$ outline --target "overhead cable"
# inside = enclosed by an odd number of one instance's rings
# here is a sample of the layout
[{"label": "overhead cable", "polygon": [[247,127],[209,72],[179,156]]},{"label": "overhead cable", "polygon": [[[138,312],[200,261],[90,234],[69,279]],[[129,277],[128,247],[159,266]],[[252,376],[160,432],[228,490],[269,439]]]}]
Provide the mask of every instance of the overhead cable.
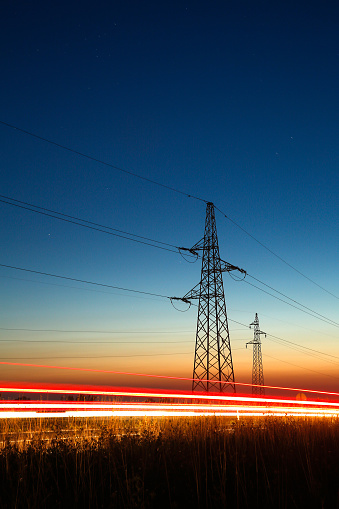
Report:
[{"label": "overhead cable", "polygon": [[[338,323],[316,312],[310,312],[305,309],[300,308],[293,304],[263,289],[246,280],[242,280],[249,285],[274,298],[304,313],[315,318],[335,327],[339,327]],[[305,307],[306,309],[306,306],[302,306]]]},{"label": "overhead cable", "polygon": [[[126,340],[122,341],[97,341],[96,339],[84,341],[85,340],[72,341],[74,340],[38,340],[16,339],[0,339],[0,342],[7,343],[39,343],[47,345],[55,343],[60,344],[90,344],[94,346],[98,344],[105,344],[109,345],[120,344],[134,344],[138,345],[149,344],[154,344],[159,345],[159,341],[130,341]],[[174,344],[193,343],[189,340],[181,341],[165,341],[161,340],[161,344]]]},{"label": "overhead cable", "polygon": [[117,286],[110,285],[102,283],[92,282],[87,280],[83,280],[76,278],[52,274],[53,273],[48,273],[25,268],[18,267],[2,264],[0,264],[0,267],[10,268],[11,269],[28,272],[46,276],[51,277],[73,281],[97,286],[110,288],[141,294],[155,296],[161,298],[171,299],[170,297],[165,295],[149,292],[132,289],[129,289]]},{"label": "overhead cable", "polygon": [[[168,186],[152,179],[140,175],[136,173],[104,161],[66,146],[18,127],[0,120],[0,124],[55,146],[63,149],[80,156],[112,168],[116,170],[135,177],[179,194],[207,203],[209,201],[202,198],[185,192],[171,186]],[[328,294],[337,299],[339,299],[339,297],[322,286],[306,275],[273,251],[260,241],[227,215],[219,208],[216,205],[215,208],[227,219],[266,250],[286,265],[313,284],[324,291]]]},{"label": "overhead cable", "polygon": [[[78,282],[91,285],[115,289],[144,295],[148,295],[157,297],[170,299],[171,303],[172,301],[173,297],[168,296],[160,294],[132,289],[129,289],[122,287],[89,281],[71,277],[58,275],[21,267],[17,267],[5,264],[0,264],[0,267],[4,267],[7,268],[46,276],[61,279]],[[296,306],[278,297],[255,285],[245,280],[244,281],[248,284],[253,287],[294,308],[322,321],[336,327],[339,327],[339,324],[328,318],[324,317],[318,313],[317,314],[313,314],[310,312]],[[243,325],[245,325],[239,322],[234,322]],[[174,298],[174,299],[178,300],[182,299]],[[193,302],[191,305],[195,305]]]},{"label": "overhead cable", "polygon": [[178,331],[114,331],[92,330],[75,330],[53,329],[43,329],[21,328],[10,328],[0,327],[0,330],[11,331],[37,332],[70,333],[83,333],[98,334],[96,333],[103,334],[175,334],[188,333],[192,333],[192,331],[187,331],[182,330]]},{"label": "overhead cable", "polygon": [[130,175],[153,184],[169,190],[200,201],[207,202],[201,198],[156,181],[140,175],[134,172],[125,169],[94,157],[61,144],[35,134],[26,130],[22,129],[10,124],[0,120],[1,124],[21,132],[35,138],[48,143],[57,147],[85,158],[104,165],[112,168],[116,170]]},{"label": "overhead cable", "polygon": [[227,215],[219,208],[215,205],[215,209],[219,211],[222,215],[256,242],[262,247],[282,262],[300,275],[319,288],[324,291],[328,294],[337,299],[339,299],[339,297],[316,282],[284,259],[268,247],[251,234],[236,222]]},{"label": "overhead cable", "polygon": [[[43,215],[66,222],[104,233],[149,246],[175,253],[179,253],[179,249],[177,246],[134,234],[116,229],[78,218],[57,212],[41,207],[35,205],[27,204],[29,207],[18,203],[13,203],[0,198],[0,202],[6,204],[10,205]],[[102,229],[104,228],[117,231],[121,233],[116,233]],[[43,210],[36,210],[30,207],[35,207]],[[164,246],[174,247],[176,250],[165,247]],[[162,246],[149,243],[151,242],[163,245]],[[58,214],[66,217],[60,217],[55,214]],[[20,201],[9,198],[8,199],[15,201]],[[145,240],[151,241],[147,243]],[[125,236],[130,234],[130,237]],[[127,234],[125,235],[120,234],[122,233]],[[84,223],[90,223],[88,224],[82,224]],[[131,238],[133,237],[139,237],[137,238]],[[144,240],[138,240],[140,239],[146,239]],[[66,219],[71,218],[73,219]]]},{"label": "overhead cable", "polygon": [[[176,253],[180,253],[184,248],[146,237],[141,236],[121,230],[110,227],[80,218],[49,209],[1,195],[0,194],[0,202],[11,205],[51,217],[74,224],[112,235],[143,244]],[[249,274],[246,275],[263,285],[307,310],[329,321],[333,322],[331,319],[328,319],[324,316],[299,302],[253,276]],[[165,246],[173,247],[175,250],[145,242],[145,240]],[[193,254],[189,253],[185,256],[191,256],[196,259],[202,257],[197,253]],[[138,238],[143,240],[139,240],[121,235],[121,233]],[[103,228],[119,232],[119,234],[100,229]],[[247,283],[262,291],[265,291],[253,285],[247,281]],[[6,200],[11,200],[18,203],[12,203],[1,198],[6,198]],[[275,298],[278,298],[268,292],[264,292]],[[90,224],[89,225],[76,222],[79,221]],[[41,210],[36,210],[27,207],[33,207]],[[57,214],[64,217],[59,217],[53,214]],[[238,280],[243,281],[244,277]],[[185,251],[190,251],[189,249],[185,249]],[[334,322],[334,324],[339,325],[338,323]],[[278,299],[284,302],[282,299]],[[96,227],[90,225],[95,225]]]},{"label": "overhead cable", "polygon": [[334,356],[336,355],[326,353],[294,342],[275,336],[271,334],[267,333],[267,336],[270,340],[283,345],[283,346],[290,347],[290,348],[294,347],[298,348],[300,352],[313,354],[311,355],[315,356],[318,356],[318,354],[339,360],[339,356]]},{"label": "overhead cable", "polygon": [[175,353],[168,353],[146,354],[141,354],[119,355],[114,355],[92,356],[94,355],[88,356],[54,356],[52,355],[44,357],[2,357],[1,359],[5,361],[8,360],[36,360],[59,359],[91,359],[114,358],[121,358],[144,357],[153,357],[162,356],[183,355],[187,355],[193,352],[177,352]]},{"label": "overhead cable", "polygon": [[264,357],[268,357],[277,361],[296,367],[302,369],[325,376],[337,379],[339,379],[339,377],[333,375],[327,374],[329,373],[324,373],[308,368],[304,366],[297,365],[293,363],[274,357],[265,353],[263,353],[263,354]]}]

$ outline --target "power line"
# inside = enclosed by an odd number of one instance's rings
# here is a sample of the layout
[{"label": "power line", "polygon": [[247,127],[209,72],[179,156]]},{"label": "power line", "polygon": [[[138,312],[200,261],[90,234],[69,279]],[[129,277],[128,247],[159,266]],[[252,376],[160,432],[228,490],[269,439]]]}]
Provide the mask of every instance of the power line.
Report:
[{"label": "power line", "polygon": [[[326,353],[294,342],[278,337],[271,334],[267,333],[267,338],[268,336],[270,340],[289,348],[299,349],[300,352],[309,354],[310,355],[318,357],[319,354],[335,359],[339,360],[339,356],[334,356],[336,355]],[[270,339],[270,337],[272,338],[274,339]]]},{"label": "power line", "polygon": [[53,329],[42,329],[20,328],[8,328],[0,327],[0,330],[13,331],[36,332],[44,332],[67,333],[85,333],[116,334],[169,334],[191,333],[194,331],[113,331],[91,330],[75,330]]},{"label": "power line", "polygon": [[1,357],[1,359],[6,361],[13,360],[36,360],[59,359],[91,359],[114,358],[121,358],[144,357],[154,357],[161,356],[184,355],[191,355],[193,352],[178,352],[174,353],[170,353],[148,354],[141,354],[119,355],[115,355],[93,356],[57,356],[35,357]]},{"label": "power line", "polygon": [[[32,204],[1,195],[0,197],[5,198],[8,200],[12,200],[21,204],[13,203],[0,199],[0,202],[51,217],[74,224],[112,235],[129,240],[161,249],[176,253],[180,253],[180,248],[172,244],[166,243],[117,229],[79,218]],[[333,322],[333,321],[299,302],[253,276],[249,274],[246,275],[251,278],[282,296],[290,300],[296,304],[329,321]],[[162,244],[166,246],[174,247],[177,251],[160,246],[121,235],[103,230],[100,228],[105,228],[123,233],[156,243]],[[76,221],[80,221],[99,226],[99,228],[76,222]],[[23,205],[37,208],[42,210],[34,210]],[[58,214],[64,217],[60,217],[47,213]],[[197,254],[194,258],[198,257],[201,258],[201,255]],[[254,285],[251,285],[262,291],[264,291]],[[275,298],[271,293],[265,292]],[[65,217],[72,219],[72,220],[63,218]],[[335,325],[339,325],[338,323],[334,322]],[[193,256],[188,254],[185,256]]]},{"label": "power line", "polygon": [[0,120],[1,124],[21,132],[30,136],[58,147],[85,158],[104,165],[112,168],[119,171],[130,175],[140,179],[156,185],[167,189],[190,198],[205,202],[207,202],[203,199],[170,186],[160,183],[156,181],[140,175],[136,173],[122,168],[89,155],[76,150],[43,137]]},{"label": "power line", "polygon": [[[19,281],[31,282],[31,283],[43,285],[56,286],[61,288],[74,289],[78,291],[84,291],[88,292],[103,293],[112,296],[112,295],[127,296],[122,294],[109,291],[94,289],[93,288],[81,287],[70,285],[66,285],[55,283],[43,281],[39,281],[30,279],[22,278],[18,278],[11,276],[7,276],[1,275],[0,277],[3,278],[11,279]],[[138,299],[159,300],[155,298],[142,296],[143,295],[128,295],[128,298]]]},{"label": "power line", "polygon": [[296,304],[317,315],[321,317],[334,323],[334,324],[339,326],[339,323],[336,322],[330,319],[308,307],[304,305],[292,298],[281,292],[277,290],[271,286],[265,283],[260,280],[249,274],[246,275],[251,278],[270,289],[282,296],[290,300]]},{"label": "power line", "polygon": [[307,368],[303,366],[297,365],[293,363],[288,362],[281,359],[276,358],[265,353],[264,356],[264,357],[268,357],[275,360],[292,366],[302,369],[325,376],[337,379],[339,379],[339,377],[334,376],[327,373],[318,372],[318,371]]},{"label": "power line", "polygon": [[[90,344],[94,345],[99,344],[106,344],[110,345],[115,344],[134,344],[138,345],[149,344],[159,344],[159,341],[111,341],[83,340],[74,341],[70,340],[37,340],[15,339],[0,339],[0,342],[7,343],[41,343],[46,345],[55,343],[70,344]],[[0,330],[13,331],[43,332],[82,333],[127,334],[167,334],[192,333],[192,331],[82,331],[70,331],[51,329],[32,329],[2,328],[1,326]],[[318,357],[318,354],[339,360],[339,357],[334,355],[310,348],[288,340],[267,333],[267,338],[276,343],[314,357]],[[191,340],[186,340],[182,341],[161,341],[161,344],[177,344],[192,343]],[[246,338],[237,338],[231,341],[246,341]],[[237,350],[240,348],[232,349],[233,350]]]},{"label": "power line", "polygon": [[[284,303],[291,306],[298,310],[310,315],[332,325],[339,327],[339,323],[323,315],[283,293],[257,278],[251,275],[247,272],[245,272],[245,277],[240,278],[234,277],[230,271],[229,274],[231,278],[236,281],[243,281],[251,286]],[[280,295],[286,298],[292,302],[300,306],[306,310],[310,311],[310,313],[299,308],[290,303],[283,300],[278,297],[251,283],[245,279],[247,276],[251,278]],[[200,254],[196,253],[197,258],[201,258]]]},{"label": "power line", "polygon": [[[0,267],[10,268],[10,269],[28,272],[55,278],[73,281],[91,285],[103,287],[116,289],[144,295],[148,295],[157,297],[171,299],[171,297],[165,295],[149,292],[125,288],[107,284],[101,283],[93,282],[86,280],[53,274],[35,270],[2,264],[0,264]],[[317,316],[290,303],[285,301],[284,300],[249,282],[245,280],[244,281],[248,284],[261,291],[292,307],[322,321],[336,327],[339,327],[339,324],[325,317],[321,318],[324,315]],[[234,321],[234,322],[245,326],[245,324],[238,322]]]},{"label": "power line", "polygon": [[[287,345],[284,343],[278,340],[271,339],[273,342],[281,346],[285,346],[295,351],[309,356],[318,360],[319,360],[319,354],[314,353],[306,350],[306,351],[296,346],[291,345]],[[328,362],[337,366],[338,366],[338,361],[334,361],[330,359],[322,359],[323,361]]]},{"label": "power line", "polygon": [[324,331],[320,331],[310,327],[306,327],[302,325],[294,323],[284,320],[265,314],[261,311],[260,314],[265,317],[288,325],[292,325],[293,327],[297,327],[303,329],[307,331],[316,332],[314,333],[325,335],[331,338],[333,338],[337,340],[338,338],[332,334],[325,333]]},{"label": "power line", "polygon": [[239,325],[243,325],[246,329],[250,329],[249,328],[248,324],[244,324],[235,320],[228,318],[228,321],[230,321],[234,323],[237,323]]},{"label": "power line", "polygon": [[[84,341],[84,340],[75,341],[69,340],[37,340],[15,339],[0,339],[0,342],[5,343],[41,343],[46,345],[55,343],[60,344],[90,344],[94,346],[98,344],[105,344],[109,345],[120,344],[134,344],[138,345],[149,344],[155,344],[159,345],[159,341],[97,341],[96,339]],[[161,341],[160,345],[161,344],[175,344],[192,343],[192,341]]]},{"label": "power line", "polygon": [[[286,347],[288,347],[296,350],[302,353],[309,354],[307,355],[315,356],[319,354],[330,357],[335,359],[339,359],[339,357],[334,355],[319,351],[291,341],[272,335],[274,334],[266,333],[266,336],[270,338],[275,338],[270,340],[273,341]],[[240,322],[237,322],[233,320],[229,319],[229,321],[232,321],[241,325],[242,325],[246,326]],[[237,339],[233,339],[232,342],[236,340]],[[289,344],[284,344],[284,343],[288,343]],[[296,349],[299,348],[298,350]]]},{"label": "power line", "polygon": [[[159,341],[130,341],[126,340],[122,341],[118,341],[114,340],[110,341],[99,341],[95,339],[89,340],[79,340],[75,341],[71,340],[49,340],[51,339],[43,340],[38,340],[16,339],[0,339],[0,342],[5,343],[40,343],[45,345],[54,344],[54,343],[59,344],[92,344],[90,345],[105,344],[109,345],[116,344],[134,344],[139,345],[148,344],[177,344],[192,343],[192,340],[174,341],[163,341],[163,340],[159,343]],[[18,331],[32,331],[32,329],[7,329],[1,328],[0,330]],[[246,341],[246,338],[237,338],[232,341]],[[191,334],[193,331],[186,331]],[[162,330],[159,334],[163,334]],[[86,332],[85,330],[80,332]],[[71,332],[76,332],[74,331],[68,331]]]},{"label": "power line", "polygon": [[[320,352],[318,354],[311,352],[313,351],[303,350],[303,349],[296,346],[286,344],[281,341],[273,339],[269,339],[278,345],[287,347],[294,351],[298,352],[302,354],[307,355],[318,360],[316,361],[319,361],[319,354],[327,355]],[[338,361],[326,358],[323,358],[322,361],[330,363],[336,365],[334,366],[338,366]]]},{"label": "power line", "polygon": [[[250,277],[254,279],[263,285],[271,289],[275,292],[281,295],[304,308],[302,309],[289,302],[286,301],[259,287],[248,281],[244,278],[235,278],[229,273],[233,280],[244,282],[249,285],[274,298],[298,310],[322,321],[332,326],[339,327],[339,323],[311,309],[295,300],[283,293],[275,289],[269,285],[254,277],[246,273],[245,275]],[[239,322],[235,322],[244,325],[246,325]],[[202,256],[198,255],[199,259]]]},{"label": "power line", "polygon": [[[0,330],[4,331],[27,332],[41,332],[64,333],[71,333],[94,334],[158,334],[191,334],[195,332],[193,331],[184,330],[180,331],[113,331],[91,330],[74,330],[52,329],[42,329],[20,328],[10,328],[0,327]],[[48,340],[47,342],[63,342],[60,340]],[[244,329],[234,329],[229,332],[234,332],[240,330],[242,331]],[[46,341],[35,340],[29,342],[46,342]],[[153,342],[142,341],[139,343],[151,343]],[[236,338],[232,341],[244,340]],[[4,340],[0,340],[4,342],[12,340]],[[26,341],[24,340],[13,340],[14,341]],[[180,341],[177,343],[185,342],[187,341]],[[176,343],[171,341],[170,343]],[[158,340],[156,343],[158,344]]]},{"label": "power line", "polygon": [[[101,228],[89,225],[94,225],[98,223],[96,223],[63,214],[58,212],[50,211],[54,213],[52,214],[47,212],[50,209],[39,210],[35,210],[26,206],[17,203],[13,203],[0,199],[0,202],[6,204],[10,205],[33,212],[76,225],[103,233],[121,238],[160,249],[165,250],[170,252],[179,253],[179,248],[171,244],[166,243],[158,241],[127,232],[123,232],[125,234],[141,238],[164,245],[169,246],[176,248],[176,250],[170,249],[169,248],[149,243],[144,240],[139,240],[134,238],[128,237],[119,233],[114,233],[110,231],[103,230],[104,227],[111,230],[121,231],[116,229],[98,224],[97,226],[101,226]],[[71,218],[73,217],[74,220],[63,217],[59,217],[53,214],[59,214]],[[42,207],[38,207],[34,205],[28,204],[31,207],[35,207],[43,209]],[[78,222],[76,221],[81,221],[86,222],[91,224],[84,224]]]},{"label": "power line", "polygon": [[255,288],[292,307],[310,315],[316,318],[323,319],[326,323],[330,323],[330,325],[339,326],[339,323],[323,315],[292,298],[280,291],[265,283],[259,279],[253,276],[246,272],[246,276],[247,276],[258,282],[264,286],[272,290],[278,294],[286,298],[292,302],[300,306],[306,310],[310,311],[310,313],[299,308],[290,303],[283,300],[278,297],[251,283],[244,278],[235,278],[230,272],[229,274],[235,281],[239,281],[244,282]]},{"label": "power line", "polygon": [[[247,284],[276,299],[302,312],[320,320],[326,323],[335,327],[339,327],[338,323],[316,312],[309,312],[304,309],[299,308],[293,304],[282,299],[263,289],[244,279],[241,281],[243,281]],[[301,306],[306,307],[306,306],[301,305]],[[279,293],[281,292],[276,292]]]},{"label": "power line", "polygon": [[64,276],[47,273],[30,269],[17,267],[3,264],[0,264],[1,268],[2,267],[33,273],[46,276],[51,277],[74,281],[82,283],[87,284],[103,287],[112,288],[135,293],[148,295],[155,296],[161,298],[165,298],[169,299],[171,297],[160,294],[149,292],[131,289],[100,283]]},{"label": "power line", "polygon": [[[0,198],[1,198],[22,204],[31,207],[69,218],[96,226],[104,228],[121,233],[129,235],[145,240],[151,241],[160,244],[178,249],[178,247],[172,244],[156,240],[146,237],[108,226],[81,218],[56,211],[50,209],[26,202],[9,197],[0,194]],[[11,205],[16,205],[13,203],[3,201],[3,203],[7,203]],[[38,211],[32,210],[34,212]]]},{"label": "power line", "polygon": [[[112,168],[119,171],[130,175],[153,184],[185,196],[191,198],[207,203],[209,201],[206,200],[173,187],[161,183],[117,166],[76,150],[30,132],[8,123],[0,120],[0,124],[55,146],[63,149],[80,156]],[[286,265],[313,284],[324,291],[328,294],[337,299],[339,299],[339,297],[322,286],[306,275],[273,251],[260,241],[227,215],[219,208],[216,205],[215,208],[227,219],[262,247]]]},{"label": "power line", "polygon": [[[335,359],[339,359],[339,357],[334,355],[319,351],[299,344],[273,335],[274,334],[266,333],[267,337],[275,338],[270,341],[279,340],[281,342],[275,341],[279,344],[283,344],[282,342],[287,343],[289,344],[283,345],[291,348],[295,347],[299,347],[301,349],[297,351],[299,351],[303,353],[308,353],[303,350],[307,350],[310,351],[309,355],[313,355],[319,354],[330,357]],[[228,320],[231,321],[240,325],[244,325],[246,328],[246,324],[241,323],[231,319]],[[232,342],[236,340],[234,339],[233,338]]]},{"label": "power line", "polygon": [[319,284],[288,262],[281,257],[256,238],[241,226],[224,213],[221,209],[215,206],[216,210],[217,210],[227,219],[231,222],[237,227],[261,246],[286,265],[303,277],[333,297],[339,300],[339,297],[328,290]]}]

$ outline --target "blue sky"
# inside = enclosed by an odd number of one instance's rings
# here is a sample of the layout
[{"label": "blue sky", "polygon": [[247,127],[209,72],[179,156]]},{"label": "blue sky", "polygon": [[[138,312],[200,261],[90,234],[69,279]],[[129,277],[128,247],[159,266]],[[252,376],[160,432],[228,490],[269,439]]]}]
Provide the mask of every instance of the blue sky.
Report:
[{"label": "blue sky", "polygon": [[[48,3],[15,1],[2,3],[0,39],[2,50],[1,113],[0,120],[161,183],[214,202],[227,215],[289,263],[334,294],[339,295],[338,263],[338,41],[336,21],[339,6],[334,2],[184,2],[81,2]],[[180,314],[167,301],[139,297],[112,290],[93,291],[83,285],[1,268],[1,323],[7,328],[115,331],[104,339],[125,343],[99,344],[101,334],[0,331],[2,340],[41,339],[47,343],[2,342],[3,358],[46,359],[46,364],[92,367],[187,376],[192,374],[196,319],[196,308]],[[204,235],[205,203],[154,185],[63,150],[0,124],[2,152],[1,194],[165,242],[190,247]],[[1,263],[155,293],[181,296],[199,282],[200,263],[189,265],[178,255],[98,233],[0,203],[2,244]],[[298,311],[226,275],[223,279],[229,318],[248,325],[259,314],[261,328],[271,334],[339,357],[338,329]],[[217,224],[221,257],[332,320],[338,321],[338,301],[279,261],[217,212]],[[276,344],[267,338],[263,345],[265,382],[339,389],[338,365],[333,357],[329,363]],[[251,380],[251,351],[244,349],[253,332],[230,321],[236,381]],[[3,379],[66,381],[64,372],[3,367]],[[93,340],[93,344],[46,344],[53,340]],[[93,375],[91,382],[120,383],[121,378]],[[66,374],[85,384],[90,375]]]}]

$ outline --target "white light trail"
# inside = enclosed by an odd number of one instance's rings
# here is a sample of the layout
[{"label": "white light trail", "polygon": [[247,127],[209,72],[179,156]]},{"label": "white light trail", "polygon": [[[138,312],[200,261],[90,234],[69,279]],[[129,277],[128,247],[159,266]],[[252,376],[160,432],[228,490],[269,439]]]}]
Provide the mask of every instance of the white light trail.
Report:
[{"label": "white light trail", "polygon": [[15,402],[0,403],[0,419],[13,418],[28,418],[95,417],[187,417],[210,416],[238,417],[251,416],[249,417],[272,416],[280,417],[291,416],[328,417],[339,416],[339,402],[335,408],[331,406],[326,408],[322,406],[305,407],[286,405],[265,405],[261,403],[248,405],[180,404],[170,404],[154,403],[150,404],[138,403],[118,403],[48,402]]}]

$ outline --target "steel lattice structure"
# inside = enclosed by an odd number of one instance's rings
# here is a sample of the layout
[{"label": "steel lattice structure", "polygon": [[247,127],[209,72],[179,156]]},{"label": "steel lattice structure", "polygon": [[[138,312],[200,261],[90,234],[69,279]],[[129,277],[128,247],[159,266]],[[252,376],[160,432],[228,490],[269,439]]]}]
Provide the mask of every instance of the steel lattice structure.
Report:
[{"label": "steel lattice structure", "polygon": [[253,356],[252,379],[252,395],[264,395],[265,393],[263,368],[261,346],[261,339],[260,335],[264,333],[266,338],[266,333],[260,330],[259,323],[258,315],[256,312],[254,321],[250,324],[250,328],[253,324],[254,328],[254,339],[246,344],[253,344]]},{"label": "steel lattice structure", "polygon": [[246,275],[245,271],[220,259],[215,217],[214,203],[209,202],[207,205],[204,238],[197,243],[189,250],[191,254],[198,255],[199,251],[203,252],[202,258],[201,281],[181,299],[185,302],[189,302],[193,299],[199,299],[195,350],[192,391],[198,390],[218,392],[224,392],[231,389],[236,393],[234,373],[224,291],[222,272],[238,270]]}]

